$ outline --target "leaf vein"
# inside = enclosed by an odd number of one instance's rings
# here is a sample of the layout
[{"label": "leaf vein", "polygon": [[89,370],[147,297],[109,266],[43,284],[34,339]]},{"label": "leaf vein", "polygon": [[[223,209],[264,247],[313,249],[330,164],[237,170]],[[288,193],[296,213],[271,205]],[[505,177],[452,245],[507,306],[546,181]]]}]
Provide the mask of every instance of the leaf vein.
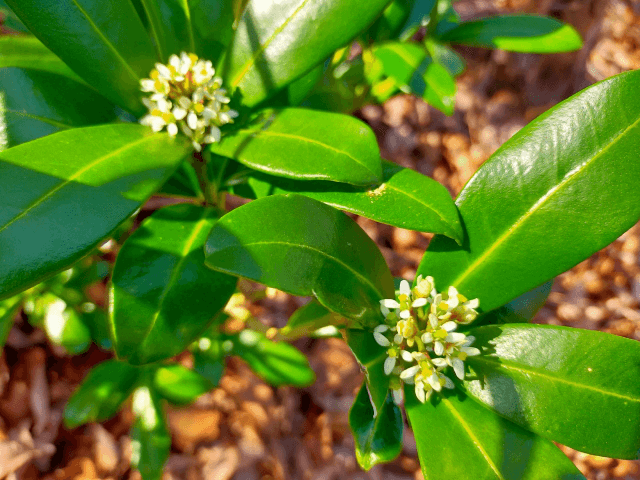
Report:
[{"label": "leaf vein", "polygon": [[293,13],[279,26],[265,42],[265,43],[260,46],[249,60],[243,67],[235,78],[231,81],[231,85],[235,87],[240,83],[249,70],[255,63],[259,57],[268,47],[277,35],[281,33],[295,16],[302,10],[309,0],[303,0]]},{"label": "leaf vein", "polygon": [[565,176],[564,180],[551,188],[528,210],[510,227],[486,250],[461,273],[456,279],[451,282],[451,285],[457,286],[475,270],[480,265],[489,257],[524,223],[542,206],[556,193],[568,184],[586,168],[602,155],[613,145],[621,139],[626,133],[640,124],[640,117],[630,125],[619,131],[610,142],[591,157],[568,172]]},{"label": "leaf vein", "polygon": [[623,400],[630,401],[636,403],[640,403],[640,397],[633,397],[603,389],[591,385],[578,383],[561,377],[542,372],[540,369],[533,367],[525,368],[515,366],[513,361],[486,356],[479,356],[468,359],[473,363],[480,361],[496,364],[501,368],[508,371],[513,370],[525,374],[542,377],[547,379],[579,388],[593,391],[603,395],[607,395],[619,398]]},{"label": "leaf vein", "polygon": [[85,166],[69,177],[40,197],[19,214],[4,225],[0,227],[0,233],[7,229],[9,227],[63,188],[80,177],[84,173],[98,165],[104,161],[153,138],[153,135],[149,135],[123,146],[97,159]]}]

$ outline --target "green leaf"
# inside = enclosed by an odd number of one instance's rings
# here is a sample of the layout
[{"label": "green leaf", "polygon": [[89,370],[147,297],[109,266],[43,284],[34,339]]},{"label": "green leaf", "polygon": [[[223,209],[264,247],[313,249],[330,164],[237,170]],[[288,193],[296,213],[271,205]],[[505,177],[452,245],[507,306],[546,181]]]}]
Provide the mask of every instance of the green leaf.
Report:
[{"label": "green leaf", "polygon": [[106,2],[95,0],[6,0],[14,11],[34,35],[79,75],[107,98],[136,114],[142,114],[145,109],[141,102],[140,79],[148,76],[156,59],[153,46],[130,0],[113,0]]},{"label": "green leaf", "polygon": [[480,298],[480,306],[485,312],[496,308],[575,265],[614,240],[639,220],[640,206],[635,194],[640,188],[640,164],[637,153],[640,149],[640,97],[634,94],[640,89],[640,70],[613,77],[586,89],[537,118],[508,141],[477,172],[456,199],[468,239],[462,249],[444,237],[434,237],[418,269],[418,274],[434,276],[439,292],[454,284],[467,298]]},{"label": "green leaf", "polygon": [[318,179],[362,185],[368,185],[380,182],[382,175],[379,150],[374,133],[365,123],[351,116],[295,108],[274,111],[270,110],[262,111],[247,127],[225,135],[221,142],[212,144],[210,150],[214,153],[232,158],[254,169],[279,176],[298,179]]},{"label": "green leaf", "polygon": [[319,302],[336,313],[366,325],[376,325],[380,322],[379,300],[393,296],[393,280],[385,261],[375,244],[350,217],[326,205],[300,195],[278,195],[257,200],[236,209],[224,216],[213,228],[205,246],[206,265],[217,270],[248,278],[292,294],[302,296],[315,295]]},{"label": "green leaf", "polygon": [[0,67],[15,67],[41,70],[52,73],[62,75],[80,82],[85,82],[73,72],[69,67],[38,40],[34,37],[28,36],[2,36],[0,39]]},{"label": "green leaf", "polygon": [[196,41],[191,19],[190,0],[140,0],[149,21],[149,29],[155,45],[158,56],[163,63],[167,63],[170,55],[175,54],[179,55],[182,51],[189,53],[196,53]]},{"label": "green leaf", "polygon": [[425,39],[425,46],[433,61],[443,66],[447,71],[451,77],[456,77],[463,73],[466,67],[464,59],[454,50],[447,46],[430,39]]},{"label": "green leaf", "polygon": [[417,94],[421,95],[424,101],[441,111],[447,115],[453,115],[455,104],[456,85],[455,80],[449,73],[446,68],[428,58],[422,64],[412,78],[410,84],[411,90]]},{"label": "green leaf", "polygon": [[286,326],[280,329],[279,333],[291,340],[307,336],[311,336],[319,329],[329,326],[340,326],[344,324],[346,320],[335,314],[325,307],[313,299],[312,301],[295,311],[291,316]]},{"label": "green leaf", "polygon": [[[2,26],[21,33],[28,33],[28,31],[12,10],[9,8],[4,0],[0,0],[0,13],[2,16]],[[6,36],[1,38],[7,38]]]},{"label": "green leaf", "polygon": [[385,7],[389,0],[371,0],[364,9],[358,0],[326,0],[322,2],[312,2],[308,0],[288,0],[270,3],[258,0],[252,0],[248,5],[241,18],[226,60],[224,75],[225,85],[232,89],[239,88],[243,103],[250,107],[255,106],[295,79],[301,76],[326,59],[337,49],[347,44],[358,34],[371,24]]},{"label": "green leaf", "polygon": [[97,365],[91,370],[78,388],[73,394],[66,405],[64,413],[64,425],[69,429],[75,428],[86,423],[106,421],[117,413],[122,403],[129,397],[138,379],[138,370],[126,363],[110,360]]},{"label": "green leaf", "polygon": [[296,348],[285,342],[274,342],[268,339],[261,333],[245,329],[234,338],[232,353],[243,359],[259,377],[274,386],[287,385],[302,387],[311,385],[315,380],[315,374],[309,365],[307,358]]},{"label": "green leaf", "polygon": [[416,441],[421,468],[425,479],[522,480],[556,479],[561,480],[577,480],[585,478],[565,455],[551,442],[521,428],[478,404],[464,395],[433,396],[430,402],[422,404],[416,398],[410,385],[405,390],[405,407]]},{"label": "green leaf", "polygon": [[8,297],[23,290],[71,264],[88,253],[140,207],[150,194],[164,182],[190,150],[189,142],[163,134],[153,134],[149,128],[139,125],[105,125],[64,131],[11,148],[0,153],[0,190],[3,194],[0,204],[0,250],[2,254],[0,265],[0,298]]},{"label": "green leaf", "polygon": [[413,36],[417,32],[418,28],[427,24],[434,8],[437,4],[439,0],[415,0],[411,11],[406,21],[402,30],[401,38],[405,40]]},{"label": "green leaf", "polygon": [[640,448],[640,382],[640,345],[637,341],[599,332],[554,326],[513,324],[481,327],[470,331],[477,338],[473,346],[482,347],[483,354],[466,360],[477,375],[477,381],[468,375],[464,386],[473,396],[510,420],[540,435],[581,451],[607,457],[636,459]]},{"label": "green leaf", "polygon": [[[194,36],[196,40],[196,53],[206,60],[211,60],[215,65],[225,53],[232,40],[237,24],[235,17],[236,13],[242,14],[242,5],[238,5],[238,0],[189,0],[190,18]],[[243,2],[247,0],[239,0]]]},{"label": "green leaf", "polygon": [[402,449],[402,437],[404,424],[401,411],[395,404],[389,392],[381,410],[374,409],[365,382],[362,386],[349,412],[349,424],[355,440],[356,456],[359,464],[363,469],[368,470],[377,464],[391,461],[397,457]]},{"label": "green leaf", "polygon": [[379,17],[364,35],[367,41],[377,43],[396,38],[403,28],[409,18],[416,3],[422,2],[413,0],[393,0],[384,10]]},{"label": "green leaf", "polygon": [[156,393],[145,385],[137,388],[133,395],[132,409],[135,417],[135,422],[131,431],[132,449],[131,463],[133,467],[137,468],[144,480],[161,480],[164,465],[170,453],[171,439],[162,407]]},{"label": "green leaf", "polygon": [[0,354],[4,347],[11,329],[14,323],[15,318],[22,305],[23,295],[17,295],[0,301]]},{"label": "green leaf", "polygon": [[58,131],[74,127],[79,127],[111,122],[116,120],[115,106],[90,88],[66,77],[44,71],[18,68],[0,68],[0,98],[3,103],[3,109],[8,145],[10,147],[42,137]]},{"label": "green leaf", "polygon": [[287,193],[297,193],[320,201],[342,210],[372,219],[378,222],[417,231],[440,233],[455,239],[461,244],[463,239],[463,233],[457,210],[447,189],[436,181],[415,171],[387,161],[383,159],[383,183],[379,186],[366,191],[351,186],[322,181],[298,181],[279,178],[258,173],[251,173],[248,182],[258,198],[267,195]]},{"label": "green leaf", "polygon": [[524,15],[516,14],[484,18],[476,21],[464,22],[440,36],[439,40],[450,43],[501,49],[516,52],[545,53],[564,52],[577,50],[582,47],[582,39],[574,28],[553,18],[534,15]]},{"label": "green leaf", "polygon": [[119,357],[135,364],[142,364],[157,361],[180,353],[205,330],[216,314],[223,308],[234,291],[237,278],[210,270],[204,266],[203,247],[209,232],[218,219],[215,210],[188,204],[180,204],[158,210],[139,227],[126,241],[119,253],[112,277],[111,296],[111,320],[115,351]]},{"label": "green leaf", "polygon": [[388,394],[390,378],[384,371],[384,363],[387,357],[387,349],[379,345],[375,340],[372,331],[353,329],[346,329],[346,341],[364,373],[372,403],[376,408],[377,411],[382,411]]},{"label": "green leaf", "polygon": [[189,404],[196,400],[199,396],[211,390],[213,386],[210,381],[201,375],[178,364],[172,364],[159,367],[155,370],[153,383],[155,391],[164,398],[177,405],[184,405]]},{"label": "green leaf", "polygon": [[194,53],[206,60],[216,62],[229,44],[233,33],[234,9],[235,0],[141,0],[144,9],[149,22],[149,29],[159,57],[165,64],[171,54],[180,54],[181,52]]},{"label": "green leaf", "polygon": [[426,50],[421,46],[414,43],[392,42],[373,47],[372,53],[381,64],[383,68],[383,73],[388,77],[393,79],[398,87],[406,91],[414,73],[421,65],[427,56]]},{"label": "green leaf", "polygon": [[522,323],[527,323],[532,320],[535,315],[545,303],[553,285],[553,280],[551,280],[525,293],[508,303],[479,317],[472,325],[476,326],[491,324]]}]

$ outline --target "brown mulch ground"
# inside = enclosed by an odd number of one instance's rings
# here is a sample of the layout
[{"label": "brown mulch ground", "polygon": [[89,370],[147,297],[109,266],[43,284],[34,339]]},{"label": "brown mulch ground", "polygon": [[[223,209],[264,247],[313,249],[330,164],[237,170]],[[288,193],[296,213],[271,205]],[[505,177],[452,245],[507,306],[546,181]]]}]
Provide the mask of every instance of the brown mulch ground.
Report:
[{"label": "brown mulch ground", "polygon": [[[467,71],[458,81],[457,112],[449,118],[407,95],[393,98],[382,107],[366,106],[359,114],[376,130],[384,157],[433,177],[456,194],[485,159],[521,127],[554,104],[594,82],[626,70],[640,68],[640,2],[636,0],[460,0],[455,6],[465,19],[501,11],[524,11],[553,15],[573,24],[585,38],[585,47],[579,52],[549,56],[524,55],[470,48],[459,49],[469,64]],[[300,340],[295,345],[308,354],[318,381],[308,389],[272,388],[255,377],[241,361],[232,358],[218,388],[203,396],[191,407],[169,410],[168,418],[173,437],[172,453],[166,469],[166,479],[264,480],[421,479],[414,440],[407,430],[402,455],[392,463],[362,473],[355,460],[354,443],[347,424],[347,414],[362,377],[352,356],[342,340]],[[67,431],[60,424],[65,401],[91,367],[109,356],[95,347],[82,356],[69,357],[47,344],[44,334],[18,321],[0,362],[0,479],[88,480],[93,479],[140,478],[128,468],[132,445],[127,433],[133,418],[128,408],[108,423]],[[547,303],[536,317],[537,322],[600,330],[640,341],[640,224],[636,226],[611,245],[557,278]],[[411,280],[431,235],[387,227],[360,217],[357,222],[379,244],[394,274]],[[589,480],[640,479],[640,462],[595,457],[563,448]],[[248,308],[266,325],[282,326],[301,301],[269,289],[264,299]]]}]

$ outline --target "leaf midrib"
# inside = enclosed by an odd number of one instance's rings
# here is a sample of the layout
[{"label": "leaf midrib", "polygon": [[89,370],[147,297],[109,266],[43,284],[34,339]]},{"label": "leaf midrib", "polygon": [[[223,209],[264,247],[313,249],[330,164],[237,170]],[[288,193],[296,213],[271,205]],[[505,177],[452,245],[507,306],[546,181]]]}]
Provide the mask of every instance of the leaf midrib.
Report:
[{"label": "leaf midrib", "polygon": [[590,158],[568,172],[563,180],[551,188],[512,225],[503,232],[494,243],[471,263],[457,278],[450,282],[451,285],[458,286],[463,281],[512,235],[542,206],[559,191],[574,179],[581,174],[601,156],[608,151],[608,149],[626,135],[626,133],[640,124],[640,117],[630,125],[620,130],[606,146],[602,148]]},{"label": "leaf midrib", "polygon": [[375,177],[378,178],[378,175],[367,165],[352,155],[348,152],[311,138],[298,135],[280,132],[274,132],[266,130],[260,130],[256,132],[249,130],[241,130],[237,133],[246,132],[254,138],[263,136],[267,136],[288,138],[305,143],[309,143],[345,156],[361,166],[368,171]]},{"label": "leaf midrib", "polygon": [[458,421],[462,427],[467,433],[474,444],[484,458],[499,480],[505,480],[497,466],[494,463],[487,452],[482,446],[479,440],[465,420],[453,406],[449,400],[442,395],[440,395],[441,402],[453,415]]},{"label": "leaf midrib", "polygon": [[[247,247],[257,245],[283,245],[303,249],[310,250],[317,253],[326,258],[335,262],[351,272],[355,276],[370,287],[380,298],[384,298],[381,293],[370,280],[339,259],[330,255],[323,251],[308,245],[298,244],[294,244],[289,242],[279,241],[260,241],[256,242],[244,243],[239,247]],[[218,253],[229,248],[240,248],[237,246],[231,246],[215,252]]]},{"label": "leaf midrib", "polygon": [[80,5],[77,0],[71,0],[76,6],[80,12],[86,19],[90,26],[103,41],[106,46],[112,51],[115,56],[123,65],[130,76],[134,79],[136,83],[140,83],[140,78],[134,71],[127,61],[122,56],[111,42],[105,35],[98,27],[88,14]]},{"label": "leaf midrib", "polygon": [[293,13],[285,19],[285,20],[260,47],[256,50],[254,54],[241,69],[237,76],[230,82],[233,87],[237,87],[244,77],[260,56],[268,47],[271,43],[286,27],[295,16],[302,10],[309,0],[303,0]]},{"label": "leaf midrib", "polygon": [[[26,215],[31,211],[53,195],[77,179],[83,174],[108,159],[118,155],[125,151],[151,139],[155,137],[154,135],[149,135],[127,144],[97,159],[80,169],[78,171],[44,194],[26,208],[19,214],[4,225],[0,227],[0,234],[17,221]],[[4,160],[0,157],[0,163]]]},{"label": "leaf midrib", "polygon": [[149,327],[143,336],[140,342],[141,349],[145,346],[150,334],[153,330],[161,313],[164,302],[168,294],[175,283],[189,254],[192,250],[193,245],[201,231],[210,223],[207,220],[210,212],[205,209],[194,227],[192,232],[185,242],[184,246],[180,254],[180,258],[174,267],[169,279],[166,284],[159,298],[158,304],[153,314]]},{"label": "leaf midrib", "polygon": [[578,383],[556,375],[551,375],[549,371],[515,362],[516,361],[482,355],[468,358],[470,363],[480,362],[484,362],[496,365],[498,369],[511,370],[518,372],[522,375],[526,375],[535,376],[547,379],[553,382],[563,383],[579,389],[583,389],[593,391],[605,396],[610,396],[619,398],[626,401],[630,401],[636,403],[640,403],[640,397],[635,398],[622,394],[601,388],[596,387],[591,385]]},{"label": "leaf midrib", "polygon": [[72,125],[68,125],[54,120],[49,118],[29,113],[15,110],[6,108],[3,110],[7,113],[10,113],[19,116],[27,118],[49,124],[55,127],[63,129],[68,129],[73,127]]}]

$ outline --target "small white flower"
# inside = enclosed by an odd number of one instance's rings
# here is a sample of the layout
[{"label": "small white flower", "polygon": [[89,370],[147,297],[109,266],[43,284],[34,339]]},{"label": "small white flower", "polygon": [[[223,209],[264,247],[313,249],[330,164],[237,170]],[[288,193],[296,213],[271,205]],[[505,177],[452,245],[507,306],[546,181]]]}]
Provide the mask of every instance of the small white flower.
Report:
[{"label": "small white flower", "polygon": [[389,376],[392,372],[395,366],[396,362],[396,357],[389,357],[385,360],[384,364],[383,369],[384,367],[384,373]]},{"label": "small white flower", "polygon": [[427,303],[427,299],[423,297],[413,301],[411,305],[412,308],[417,308],[425,306]]},{"label": "small white flower", "polygon": [[396,300],[392,299],[382,299],[384,300],[380,300],[380,305],[389,309],[395,309],[400,308],[400,305]]},{"label": "small white flower", "polygon": [[407,383],[409,383],[408,380],[412,379],[421,369],[420,365],[415,365],[405,370],[400,374],[400,378],[406,382]]},{"label": "small white flower", "polygon": [[390,345],[390,341],[383,334],[378,332],[374,332],[374,338],[375,340],[380,346],[387,347]]},{"label": "small white flower", "polygon": [[399,291],[401,295],[405,295],[410,296],[411,294],[411,289],[408,281],[404,280],[402,280],[400,284],[400,286]]},{"label": "small white flower", "polygon": [[201,151],[203,144],[219,142],[222,134],[220,127],[233,121],[239,114],[227,106],[230,100],[225,89],[221,89],[222,81],[219,77],[214,77],[215,71],[210,61],[197,58],[195,54],[183,52],[179,55],[171,55],[167,65],[157,63],[149,78],[140,80],[141,90],[152,95],[142,100],[150,113],[139,121],[156,131],[160,131],[165,128],[170,135],[175,135],[180,131],[192,141],[195,150]]}]

